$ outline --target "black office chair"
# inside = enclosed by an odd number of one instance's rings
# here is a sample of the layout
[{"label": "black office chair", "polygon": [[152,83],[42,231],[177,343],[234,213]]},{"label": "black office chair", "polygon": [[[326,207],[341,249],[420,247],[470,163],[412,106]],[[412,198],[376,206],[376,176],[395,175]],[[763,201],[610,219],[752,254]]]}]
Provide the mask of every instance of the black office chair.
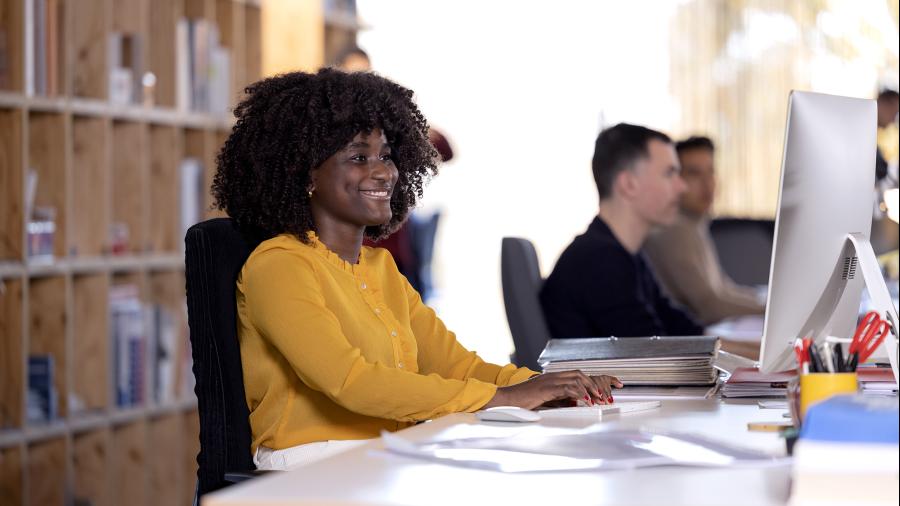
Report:
[{"label": "black office chair", "polygon": [[731,218],[717,218],[710,223],[710,234],[716,249],[723,271],[734,281],[739,284],[749,286],[768,284],[770,264],[774,237],[774,220],[766,220]]},{"label": "black office chair", "polygon": [[196,224],[188,229],[185,238],[186,285],[191,347],[200,425],[200,451],[197,457],[198,467],[197,497],[253,476],[254,466],[250,450],[251,438],[242,372],[236,322],[235,283],[241,268],[249,255],[262,240],[261,235],[245,230],[240,230],[231,218],[217,218]]},{"label": "black office chair", "polygon": [[539,294],[543,281],[540,272],[536,250],[530,241],[522,238],[503,237],[501,248],[501,273],[504,302],[508,322],[515,346],[515,352],[511,359],[517,366],[523,366],[539,371],[537,359],[551,337],[540,305]]}]

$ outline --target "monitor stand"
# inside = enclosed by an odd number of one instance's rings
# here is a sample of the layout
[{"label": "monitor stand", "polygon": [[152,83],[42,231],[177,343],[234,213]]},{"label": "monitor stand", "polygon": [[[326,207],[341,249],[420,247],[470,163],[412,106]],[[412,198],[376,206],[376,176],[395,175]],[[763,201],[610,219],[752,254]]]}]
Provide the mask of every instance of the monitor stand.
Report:
[{"label": "monitor stand", "polygon": [[855,252],[859,268],[861,269],[866,289],[875,310],[890,324],[890,334],[883,340],[883,345],[887,353],[894,376],[895,384],[898,384],[898,348],[898,327],[900,323],[875,254],[869,241],[864,235],[857,233],[852,233],[847,235],[848,244]]}]

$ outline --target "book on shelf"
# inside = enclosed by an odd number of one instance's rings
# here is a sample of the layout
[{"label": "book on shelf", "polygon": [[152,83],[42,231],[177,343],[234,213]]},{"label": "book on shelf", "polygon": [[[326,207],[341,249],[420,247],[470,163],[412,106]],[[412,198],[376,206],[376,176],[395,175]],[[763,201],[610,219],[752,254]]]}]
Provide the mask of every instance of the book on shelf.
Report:
[{"label": "book on shelf", "polygon": [[710,385],[716,383],[718,372],[714,365],[720,346],[720,338],[713,336],[654,336],[618,338],[614,337],[551,339],[537,361],[545,372],[579,370],[589,375],[605,374],[615,376],[626,385]]},{"label": "book on shelf", "polygon": [[202,218],[204,202],[204,167],[198,158],[184,158],[179,166],[180,186],[181,233],[184,238],[189,227],[199,222]]},{"label": "book on shelf", "polygon": [[110,327],[112,335],[115,395],[116,405],[120,407],[129,407],[144,404],[144,387],[146,348],[144,313],[139,296],[138,286],[130,284],[121,284],[110,287],[109,296]]},{"label": "book on shelf", "polygon": [[25,85],[26,93],[30,95],[53,96],[60,94],[59,84],[60,80],[59,72],[61,57],[64,53],[64,19],[63,3],[59,0],[25,0],[26,17],[30,22],[26,23],[25,52]]},{"label": "book on shelf", "polygon": [[179,340],[179,330],[176,316],[167,308],[160,304],[151,304],[145,308],[151,339],[151,360],[153,376],[153,400],[159,404],[169,403],[176,400],[179,394],[177,384],[177,365],[180,353],[178,348]]},{"label": "book on shelf", "polygon": [[219,31],[216,24],[203,19],[182,18],[177,22],[175,39],[176,49],[176,104],[179,109],[206,112],[217,114],[227,113],[231,100],[230,80],[231,70],[231,51],[220,44]]},{"label": "book on shelf", "polygon": [[144,73],[143,50],[143,39],[139,34],[113,32],[108,35],[107,57],[109,77],[108,98],[111,103],[118,105],[138,104],[142,102],[143,94],[143,83],[142,78]]},{"label": "book on shelf", "polygon": [[53,421],[58,415],[58,393],[55,387],[55,363],[53,355],[47,354],[33,354],[28,357],[28,388],[26,400],[26,418],[29,423]]}]

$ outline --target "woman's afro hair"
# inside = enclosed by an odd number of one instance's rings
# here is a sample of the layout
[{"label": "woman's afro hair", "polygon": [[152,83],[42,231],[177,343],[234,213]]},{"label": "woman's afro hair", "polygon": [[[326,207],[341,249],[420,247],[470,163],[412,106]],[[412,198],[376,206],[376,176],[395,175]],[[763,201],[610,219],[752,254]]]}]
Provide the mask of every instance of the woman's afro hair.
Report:
[{"label": "woman's afro hair", "polygon": [[246,88],[246,98],[235,108],[236,123],[217,157],[217,169],[212,186],[216,207],[224,211],[242,227],[257,230],[267,236],[290,233],[307,243],[307,232],[317,230],[311,212],[308,191],[311,183],[310,172],[362,133],[368,133],[377,128],[383,131],[391,147],[391,156],[400,174],[391,199],[392,219],[381,226],[366,227],[366,236],[374,240],[385,237],[398,228],[422,194],[424,184],[437,172],[436,161],[438,155],[428,139],[428,124],[413,101],[413,92],[387,79],[372,73],[347,73],[326,67],[315,74],[300,72],[287,73],[259,81]]}]

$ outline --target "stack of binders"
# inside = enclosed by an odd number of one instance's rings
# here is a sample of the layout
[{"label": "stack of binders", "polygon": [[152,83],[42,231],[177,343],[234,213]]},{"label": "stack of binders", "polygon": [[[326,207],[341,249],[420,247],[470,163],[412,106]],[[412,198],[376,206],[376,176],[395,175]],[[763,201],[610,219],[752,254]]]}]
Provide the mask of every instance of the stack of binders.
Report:
[{"label": "stack of binders", "polygon": [[550,340],[538,360],[544,372],[579,370],[589,375],[599,375],[603,374],[615,376],[626,386],[654,385],[661,386],[712,385],[717,381],[718,371],[714,366],[720,346],[720,338],[713,336],[653,336],[655,337],[605,338],[575,338]]}]

